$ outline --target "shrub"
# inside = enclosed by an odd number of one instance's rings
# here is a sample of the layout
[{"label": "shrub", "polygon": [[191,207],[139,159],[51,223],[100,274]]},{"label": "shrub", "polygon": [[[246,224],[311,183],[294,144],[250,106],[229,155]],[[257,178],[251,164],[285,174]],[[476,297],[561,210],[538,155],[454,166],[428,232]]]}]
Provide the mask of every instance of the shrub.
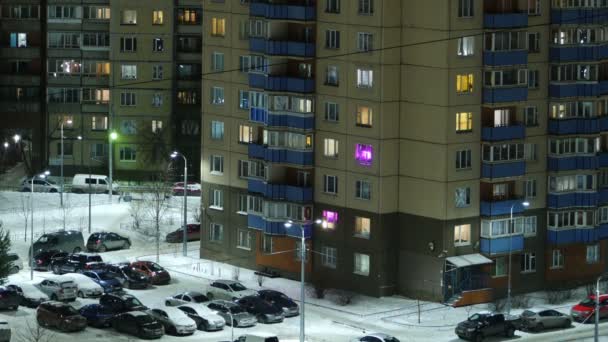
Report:
[{"label": "shrub", "polygon": [[352,301],[355,296],[356,295],[352,292],[343,290],[332,290],[331,293],[331,298],[329,292],[326,296],[330,297],[332,302],[340,306],[346,306],[352,303]]},{"label": "shrub", "polygon": [[547,300],[549,304],[560,304],[564,302],[573,298],[575,290],[573,289],[561,289],[556,290],[551,290],[547,291]]}]

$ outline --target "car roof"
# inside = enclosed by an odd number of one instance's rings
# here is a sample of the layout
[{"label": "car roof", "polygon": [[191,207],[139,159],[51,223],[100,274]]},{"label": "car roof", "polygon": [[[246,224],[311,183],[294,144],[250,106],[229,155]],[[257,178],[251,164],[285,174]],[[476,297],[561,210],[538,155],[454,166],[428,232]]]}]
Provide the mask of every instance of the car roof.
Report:
[{"label": "car roof", "polygon": [[146,316],[149,314],[143,311],[128,311],[130,312],[126,312],[125,314],[129,314],[136,317],[139,316]]},{"label": "car roof", "polygon": [[213,282],[222,284],[231,285],[237,283],[241,284],[240,283],[240,282],[232,280],[223,280],[219,279],[221,280],[216,280]]},{"label": "car roof", "polygon": [[368,336],[375,337],[382,339],[386,339],[391,337],[393,337],[389,335],[384,333],[370,333],[364,336]]},{"label": "car roof", "polygon": [[62,275],[51,275],[44,279],[42,280],[49,280],[57,282],[62,282],[69,281],[73,282],[75,280],[68,276]]},{"label": "car roof", "polygon": [[228,307],[239,306],[238,304],[231,301],[225,300],[214,300],[209,303],[209,304],[213,303],[218,304],[220,304]]},{"label": "car roof", "polygon": [[183,292],[178,294],[179,296],[179,294],[195,296],[203,295],[204,294],[198,291],[185,291]]}]

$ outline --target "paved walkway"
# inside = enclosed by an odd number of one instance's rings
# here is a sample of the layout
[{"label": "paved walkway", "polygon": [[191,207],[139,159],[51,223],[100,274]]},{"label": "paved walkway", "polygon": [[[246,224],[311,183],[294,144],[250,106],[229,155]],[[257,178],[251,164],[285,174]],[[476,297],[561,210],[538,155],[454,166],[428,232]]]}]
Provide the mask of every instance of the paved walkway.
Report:
[{"label": "paved walkway", "polygon": [[26,174],[24,165],[20,162],[13,167],[9,169],[7,169],[5,173],[0,174],[0,187],[17,187],[19,182]]}]

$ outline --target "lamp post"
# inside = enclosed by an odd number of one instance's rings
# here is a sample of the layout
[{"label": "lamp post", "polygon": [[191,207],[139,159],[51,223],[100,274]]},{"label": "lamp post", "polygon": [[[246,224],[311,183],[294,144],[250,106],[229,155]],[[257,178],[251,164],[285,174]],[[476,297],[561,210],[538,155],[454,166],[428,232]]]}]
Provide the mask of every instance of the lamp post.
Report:
[{"label": "lamp post", "polygon": [[182,229],[183,237],[183,256],[187,256],[187,160],[185,156],[181,153],[175,151],[171,154],[171,158],[174,159],[178,156],[182,157],[184,161],[184,181],[183,187],[184,191],[183,198],[183,231]]},{"label": "lamp post", "polygon": [[234,326],[235,322],[233,318],[232,312],[231,311],[229,307],[228,309],[228,313],[230,316],[231,322],[230,327],[231,325],[231,340],[229,341],[234,341]]},{"label": "lamp post", "polygon": [[[31,183],[31,193],[30,206],[31,214],[30,249],[30,276],[33,281],[33,274],[34,252],[33,248],[34,248],[33,240],[34,234],[33,235],[34,225],[34,188],[34,180],[37,176],[32,176]],[[50,171],[46,171],[38,176],[43,179],[50,175]]]},{"label": "lamp post", "polygon": [[594,342],[599,342],[599,326],[600,298],[600,292],[599,288],[601,279],[607,275],[605,274],[601,275],[597,278],[595,296],[595,310],[594,315],[595,313],[594,332]]},{"label": "lamp post", "polygon": [[60,130],[60,152],[61,156],[60,171],[61,184],[60,185],[60,204],[62,208],[64,204],[63,202],[64,182],[64,124],[67,123],[68,125],[72,125],[73,121],[69,119],[64,122],[64,120],[61,121]]},{"label": "lamp post", "polygon": [[[305,258],[306,254],[305,235],[305,230],[303,225],[300,225],[301,233],[300,260],[301,258],[301,273],[300,296],[301,303],[300,322],[300,342],[304,342],[305,336],[305,290],[304,286],[305,276]],[[294,224],[292,220],[289,220],[283,224],[287,228],[291,228]]]},{"label": "lamp post", "polygon": [[507,307],[507,314],[510,315],[511,305],[511,284],[512,252],[512,237],[515,230],[513,215],[513,210],[515,205],[521,205],[525,208],[529,206],[529,202],[525,201],[521,203],[515,203],[511,206],[510,211],[510,219],[509,224],[510,222],[509,237],[509,242],[508,265],[508,272]]},{"label": "lamp post", "polygon": [[118,138],[118,134],[114,131],[109,134],[109,199],[110,203],[112,202],[113,184],[112,172],[113,166],[112,168],[113,160],[113,151],[112,142]]}]

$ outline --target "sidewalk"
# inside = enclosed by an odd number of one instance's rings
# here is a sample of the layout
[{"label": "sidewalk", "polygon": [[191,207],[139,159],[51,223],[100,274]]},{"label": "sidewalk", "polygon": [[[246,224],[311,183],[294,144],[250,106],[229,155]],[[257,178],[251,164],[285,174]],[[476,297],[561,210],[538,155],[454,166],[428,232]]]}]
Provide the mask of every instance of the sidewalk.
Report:
[{"label": "sidewalk", "polygon": [[0,187],[17,187],[19,182],[22,178],[26,176],[26,172],[23,163],[19,162],[13,168],[7,169],[5,173],[0,174]]}]

